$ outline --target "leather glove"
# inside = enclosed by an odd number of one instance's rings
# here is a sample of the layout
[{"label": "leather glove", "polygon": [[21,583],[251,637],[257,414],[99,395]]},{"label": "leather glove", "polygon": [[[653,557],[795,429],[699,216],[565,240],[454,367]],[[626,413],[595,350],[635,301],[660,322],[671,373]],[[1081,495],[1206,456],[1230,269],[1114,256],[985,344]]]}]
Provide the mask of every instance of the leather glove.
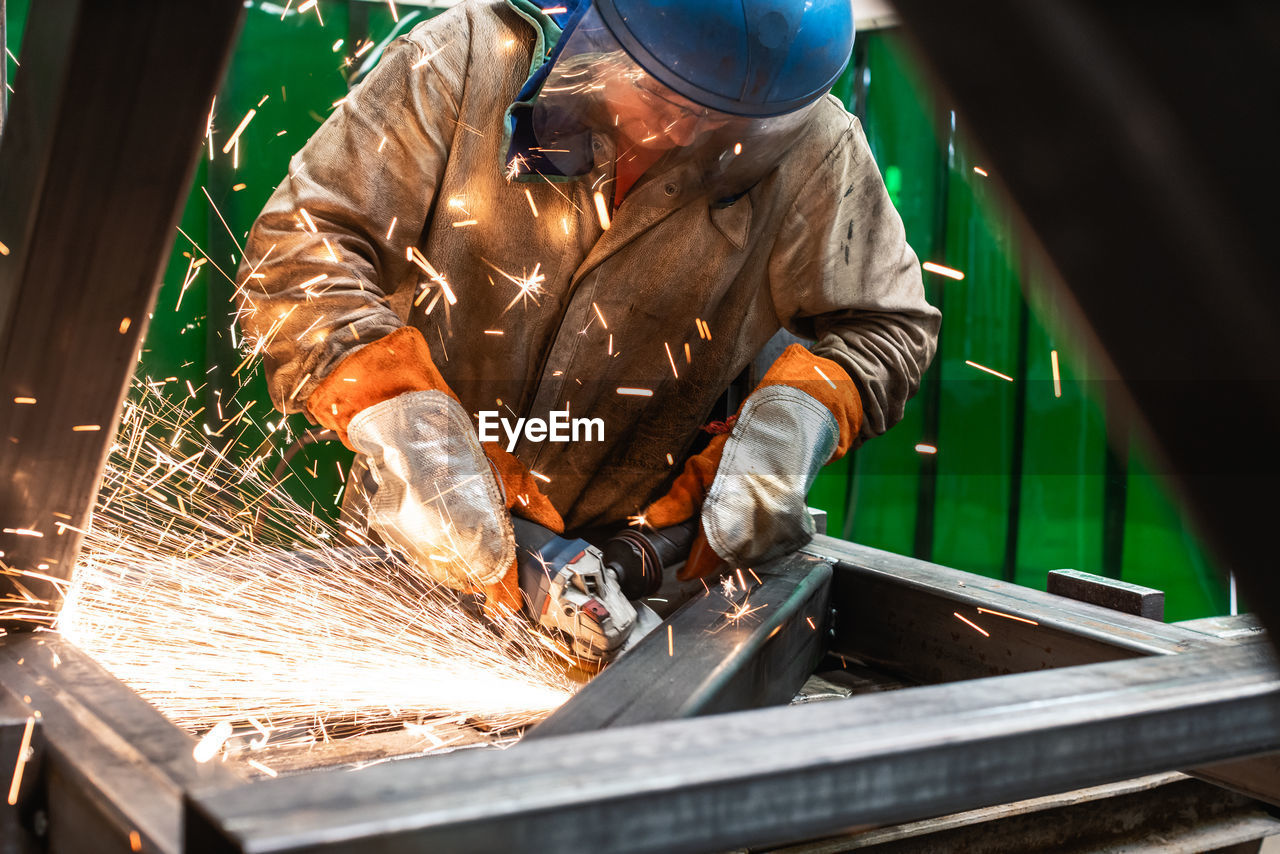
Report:
[{"label": "leather glove", "polygon": [[523,464],[495,443],[480,444],[468,417],[433,362],[421,332],[407,326],[344,357],[307,399],[307,408],[318,423],[336,431],[346,446],[366,455],[379,490],[370,503],[370,524],[384,540],[402,550],[422,573],[456,590],[485,593],[487,611],[521,609],[512,530],[506,510],[561,533],[564,521]]},{"label": "leather glove", "polygon": [[669,491],[644,511],[645,522],[656,529],[684,521],[702,508],[702,532],[680,576],[682,580],[707,576],[724,564],[751,566],[799,549],[810,541],[815,529],[805,499],[821,467],[844,456],[859,433],[862,417],[861,401],[854,383],[840,365],[794,344],[786,349],[741,407],[729,435],[715,437],[705,450],[690,458]]}]

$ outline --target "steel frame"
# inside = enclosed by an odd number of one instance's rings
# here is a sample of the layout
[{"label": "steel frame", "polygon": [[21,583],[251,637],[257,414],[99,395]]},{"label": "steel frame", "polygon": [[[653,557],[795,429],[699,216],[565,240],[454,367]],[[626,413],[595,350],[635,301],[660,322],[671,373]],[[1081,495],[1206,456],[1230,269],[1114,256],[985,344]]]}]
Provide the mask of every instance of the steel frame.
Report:
[{"label": "steel frame", "polygon": [[598,675],[572,699],[527,734],[521,743],[581,732],[779,704],[791,699],[818,663],[827,647],[831,567],[830,562],[799,554],[753,573],[743,574],[734,593],[726,597],[712,591],[689,602],[627,654],[625,658]]},{"label": "steel frame", "polygon": [[190,795],[185,839],[191,852],[357,852],[377,841],[380,850],[695,852],[824,836],[857,825],[903,821],[1280,748],[1280,674],[1265,642],[1232,647],[931,686],[808,706],[765,709],[545,739],[504,753],[485,751],[392,763],[363,770],[357,786],[343,773],[321,773]]},{"label": "steel frame", "polygon": [[[680,648],[695,653],[692,665],[668,657],[662,628],[616,665],[612,683],[600,676],[580,697],[605,697],[596,721],[580,710],[568,717],[581,731],[532,739],[516,749],[413,758],[361,770],[357,785],[341,767],[273,780],[248,780],[232,766],[197,766],[190,757],[195,742],[73,648],[51,635],[11,636],[0,642],[0,752],[13,745],[31,709],[42,711],[17,812],[4,813],[6,839],[43,830],[43,841],[95,839],[102,850],[126,850],[131,831],[159,851],[360,851],[375,843],[388,852],[432,845],[452,850],[540,850],[693,851],[785,842],[835,833],[850,826],[910,820],[1178,768],[1236,760],[1218,779],[1255,796],[1275,798],[1275,765],[1247,756],[1280,749],[1280,676],[1263,632],[1236,631],[1233,638],[1145,620],[821,536],[808,556],[792,556],[761,572],[760,601],[776,604],[778,614],[741,634],[708,634],[729,608],[719,595],[695,598],[672,618],[672,625],[703,630],[683,637]],[[806,661],[827,647],[922,681],[961,680],[809,706],[703,715],[764,701],[751,675],[756,654],[730,655],[723,673],[697,652],[699,642],[768,651],[770,638]],[[976,647],[952,613],[967,607],[991,634]],[[831,634],[806,625],[829,606],[836,611]],[[651,710],[641,689],[612,698],[609,685],[653,686]],[[674,666],[693,683],[661,686],[657,675]],[[990,677],[1002,658],[1033,672]],[[705,715],[687,720],[651,722],[662,716]],[[976,613],[978,607],[1035,623]],[[795,679],[799,667],[778,671]]]},{"label": "steel frame", "polygon": [[[1272,651],[1259,635],[1233,639],[1126,618],[888,555],[817,541],[836,565],[830,593],[839,612],[833,648],[940,684],[804,707],[764,709],[545,737],[509,752],[481,751],[396,762],[365,769],[357,781],[337,770],[249,783],[222,765],[197,766],[189,756],[193,742],[73,648],[40,634],[0,640],[0,753],[26,769],[14,809],[0,810],[6,846],[211,851],[363,851],[376,839],[380,849],[691,851],[783,842],[871,822],[899,821],[1139,775],[1280,751],[1280,679]],[[144,323],[203,119],[203,105],[191,92],[212,92],[240,12],[236,0],[145,1],[146,28],[88,0],[46,0],[32,15],[33,61],[0,146],[0,229],[14,237],[13,256],[0,267],[0,326],[6,331],[0,419],[22,450],[0,459],[0,515],[48,527],[55,511],[79,524],[87,512]],[[1097,7],[1069,0],[1029,9],[992,1],[958,11],[904,0],[900,9],[953,79],[962,101],[1087,309],[1120,304],[1115,318],[1093,311],[1100,334],[1189,486],[1203,517],[1276,626],[1275,582],[1265,577],[1272,549],[1247,487],[1261,470],[1239,437],[1277,425],[1278,400],[1256,343],[1273,344],[1274,297],[1250,288],[1270,269],[1249,204],[1194,179],[1196,147],[1174,141],[1143,161],[1142,134],[1122,116],[1094,164],[1123,164],[1121,205],[1096,181],[1040,182],[1016,152],[1029,133],[1060,141],[1063,161],[1085,163],[1077,137],[1044,135],[1071,123],[1042,111],[1009,125],[988,107],[1013,101],[990,80],[1031,87],[1039,101],[1079,107],[1090,146],[1115,117],[1115,91],[1061,83],[1079,72],[1069,37],[1093,30],[1106,60],[1120,61],[1128,29]],[[1170,374],[1169,352],[1124,339],[1139,316],[1166,341],[1214,340],[1209,366],[1182,358],[1174,367],[1200,389],[1247,365],[1238,385],[1252,405],[1227,412],[1186,407],[1186,385],[1151,381]],[[64,575],[76,555],[74,534],[42,551],[26,536],[0,536],[10,563],[51,562]],[[1103,252],[1072,257],[1079,226],[1051,215],[1053,208],[1106,213],[1090,221]],[[120,113],[100,87],[102,66],[123,70],[128,60],[133,109]],[[993,616],[982,644],[945,609],[987,607],[1037,624]],[[1185,304],[1161,306],[1122,287],[1154,275]],[[1155,109],[1175,103],[1122,63],[1117,77]],[[1224,270],[1241,287],[1230,307],[1206,300],[1204,282]],[[103,427],[70,456],[55,450],[76,423]],[[32,418],[12,401],[34,387],[50,403]],[[1051,71],[1038,77],[972,62],[975,55]],[[82,241],[85,217],[128,240]],[[725,710],[734,700],[676,705],[663,715]],[[1034,35],[975,52],[987,25],[996,34]],[[1225,436],[1208,467],[1195,454],[1205,435]],[[1141,250],[1109,243],[1139,226]],[[1206,203],[1196,222],[1177,218],[1189,200]],[[99,326],[121,316],[137,319],[127,331]],[[1186,109],[1176,108],[1171,129],[1187,131]],[[161,177],[140,197],[131,190],[147,177]],[[1128,259],[1108,272],[1101,260]]]}]

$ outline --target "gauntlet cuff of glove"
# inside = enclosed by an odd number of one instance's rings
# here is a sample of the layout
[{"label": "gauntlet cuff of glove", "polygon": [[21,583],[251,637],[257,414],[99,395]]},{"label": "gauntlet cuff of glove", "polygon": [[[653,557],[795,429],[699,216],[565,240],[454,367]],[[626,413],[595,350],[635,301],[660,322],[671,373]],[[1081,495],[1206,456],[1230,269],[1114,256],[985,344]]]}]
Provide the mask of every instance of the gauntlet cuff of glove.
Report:
[{"label": "gauntlet cuff of glove", "polygon": [[343,358],[307,399],[307,409],[318,423],[337,432],[344,445],[355,450],[348,436],[348,427],[353,418],[363,410],[406,393],[418,391],[437,391],[457,400],[432,361],[428,346],[420,331],[411,327],[405,327],[370,343]]},{"label": "gauntlet cuff of glove", "polygon": [[730,437],[703,509],[702,522],[707,541],[717,554],[736,566],[750,566],[786,554],[808,544],[815,529],[805,499],[812,483],[837,446],[840,430],[836,417],[819,400],[787,383],[780,383],[755,390],[743,406],[739,419]]},{"label": "gauntlet cuff of glove", "polygon": [[799,344],[791,344],[769,369],[753,394],[769,386],[784,385],[802,391],[826,407],[835,418],[839,429],[839,438],[831,457],[824,462],[833,462],[844,456],[858,436],[862,423],[862,404],[856,385],[843,368],[834,361],[814,354]]}]

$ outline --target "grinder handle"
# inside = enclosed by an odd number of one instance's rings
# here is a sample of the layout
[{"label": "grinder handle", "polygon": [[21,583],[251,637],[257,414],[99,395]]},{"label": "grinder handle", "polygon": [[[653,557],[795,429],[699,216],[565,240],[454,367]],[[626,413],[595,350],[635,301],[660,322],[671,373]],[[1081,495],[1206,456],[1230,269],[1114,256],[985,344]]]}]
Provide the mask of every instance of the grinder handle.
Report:
[{"label": "grinder handle", "polygon": [[633,528],[625,529],[605,544],[602,550],[606,566],[615,571],[624,594],[631,601],[655,594],[662,584],[664,571],[686,560],[700,527],[700,516],[695,516],[685,522],[654,531],[644,531]]}]

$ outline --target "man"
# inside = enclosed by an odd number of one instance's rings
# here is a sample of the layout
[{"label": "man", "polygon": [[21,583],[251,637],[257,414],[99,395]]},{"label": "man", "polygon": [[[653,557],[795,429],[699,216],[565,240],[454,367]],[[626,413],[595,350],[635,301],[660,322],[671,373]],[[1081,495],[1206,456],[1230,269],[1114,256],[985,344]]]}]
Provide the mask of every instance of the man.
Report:
[{"label": "man", "polygon": [[[265,339],[269,387],[277,407],[306,412],[367,458],[377,486],[369,511],[371,526],[426,574],[456,589],[484,591],[489,608],[519,608],[509,510],[558,531],[619,526],[638,515],[657,528],[702,512],[702,533],[718,558],[745,566],[802,546],[813,532],[803,499],[819,467],[896,422],[933,354],[940,316],[924,299],[918,267],[856,120],[826,93],[848,60],[854,31],[849,0],[601,0],[539,5],[531,0],[467,0],[398,40],[301,151],[251,232],[243,265],[242,318],[247,335]],[[732,431],[685,461],[717,398],[781,326],[817,342],[811,351],[789,348],[745,404]],[[524,434],[510,454],[496,442],[478,443],[476,420],[490,410],[514,421],[562,412],[603,421],[604,436],[557,444]]]}]

